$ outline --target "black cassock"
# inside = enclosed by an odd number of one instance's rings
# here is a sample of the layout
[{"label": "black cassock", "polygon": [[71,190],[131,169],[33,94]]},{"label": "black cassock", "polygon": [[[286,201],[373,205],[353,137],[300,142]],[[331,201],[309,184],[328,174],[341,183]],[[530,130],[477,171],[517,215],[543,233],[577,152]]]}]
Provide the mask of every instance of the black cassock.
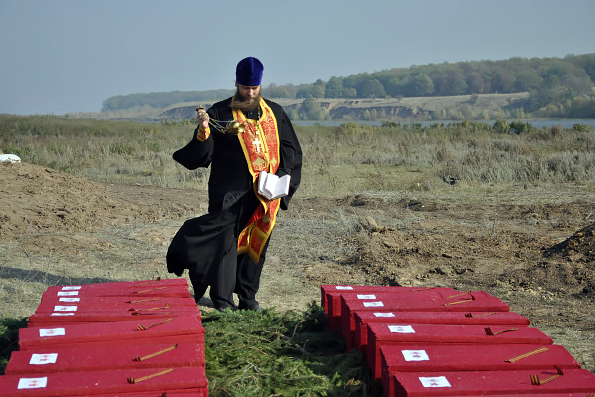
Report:
[{"label": "black cassock", "polygon": [[[255,303],[262,269],[268,244],[268,240],[257,263],[246,254],[237,255],[237,241],[239,235],[260,203],[253,189],[252,178],[238,137],[222,133],[211,126],[211,136],[203,142],[197,140],[198,128],[194,131],[193,139],[183,148],[174,153],[173,158],[185,167],[192,170],[201,167],[211,167],[208,189],[209,205],[207,214],[186,221],[173,238],[167,253],[168,272],[181,276],[187,268],[197,302],[211,285],[210,298],[217,309],[230,308],[234,309],[233,292],[239,296],[240,308],[251,308]],[[286,210],[291,198],[300,184],[302,160],[302,152],[292,124],[280,105],[265,99],[266,104],[270,107],[277,121],[280,149],[280,164],[276,176],[291,175],[289,195],[281,198],[280,208]],[[213,105],[207,112],[212,120],[233,121],[230,98]],[[256,112],[246,114],[247,118],[257,119]]]}]

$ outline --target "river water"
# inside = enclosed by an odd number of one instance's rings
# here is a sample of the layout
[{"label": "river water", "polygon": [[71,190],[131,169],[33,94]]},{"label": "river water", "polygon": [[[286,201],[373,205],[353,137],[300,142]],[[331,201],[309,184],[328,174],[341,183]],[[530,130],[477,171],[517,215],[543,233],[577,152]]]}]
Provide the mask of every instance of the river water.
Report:
[{"label": "river water", "polygon": [[[525,120],[507,120],[508,122],[517,121],[531,123],[535,128],[551,127],[555,125],[559,125],[563,128],[571,128],[575,124],[584,124],[589,125],[595,130],[595,119],[527,119]],[[292,121],[293,124],[300,126],[311,126],[318,124],[325,126],[338,126],[347,123],[348,121],[329,120],[325,121],[306,121],[298,120],[296,121]],[[443,120],[434,120],[430,121],[409,121],[401,122],[400,125],[413,123],[420,124],[424,127],[436,124],[442,124],[446,125],[450,123],[461,123],[461,120]],[[381,126],[382,122],[380,121],[369,121],[357,120],[356,123],[364,125]],[[493,125],[496,120],[479,120],[475,122]]]}]

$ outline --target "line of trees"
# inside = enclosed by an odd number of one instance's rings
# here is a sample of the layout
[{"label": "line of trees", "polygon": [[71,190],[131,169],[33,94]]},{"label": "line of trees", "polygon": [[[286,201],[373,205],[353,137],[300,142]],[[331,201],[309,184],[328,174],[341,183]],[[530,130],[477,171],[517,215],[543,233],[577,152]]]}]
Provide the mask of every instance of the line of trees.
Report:
[{"label": "line of trees", "polygon": [[[595,66],[595,53],[585,55],[569,55],[564,58],[535,58],[531,59],[516,57],[501,61],[481,61],[435,64],[398,68],[372,73],[362,73],[345,77],[332,76],[326,83],[320,80],[312,84],[300,87],[296,92],[296,98],[366,98],[444,96],[481,94],[531,92],[529,102],[521,104],[530,112],[535,112],[541,109],[545,112],[560,110],[560,104],[567,108],[580,106],[582,115],[592,102],[586,98],[594,96]],[[595,107],[589,111],[590,117],[595,117]],[[284,87],[275,87],[276,93]]]},{"label": "line of trees", "polygon": [[[404,68],[397,68],[371,73],[362,73],[345,77],[333,76],[327,81],[319,79],[311,84],[296,85],[291,84],[281,85],[271,84],[263,89],[263,95],[272,98],[389,98],[504,93],[531,92],[529,102],[521,104],[530,112],[563,113],[569,109],[576,108],[574,112],[595,117],[595,107],[591,109],[595,77],[595,54],[569,55],[563,58],[526,58],[516,57],[500,61],[480,61],[434,64]],[[140,106],[163,107],[182,102],[213,100],[221,99],[230,95],[230,90],[134,94],[108,98],[103,104],[103,110],[125,109]]]},{"label": "line of trees", "polygon": [[298,94],[309,94],[316,98],[323,90],[325,98],[411,97],[465,95],[474,94],[532,92],[546,87],[551,88],[561,86],[573,91],[577,95],[591,93],[595,79],[595,54],[577,56],[571,55],[564,58],[535,58],[529,59],[517,57],[502,61],[482,61],[435,64],[393,69],[372,73],[362,73],[346,77],[331,77],[321,91],[316,82],[308,87],[302,88]]}]

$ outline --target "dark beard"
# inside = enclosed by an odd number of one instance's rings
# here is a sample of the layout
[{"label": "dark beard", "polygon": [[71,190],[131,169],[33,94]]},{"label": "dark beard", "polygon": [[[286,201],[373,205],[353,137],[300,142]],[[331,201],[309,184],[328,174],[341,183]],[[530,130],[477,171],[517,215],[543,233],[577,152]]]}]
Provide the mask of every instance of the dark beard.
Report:
[{"label": "dark beard", "polygon": [[232,110],[239,110],[245,113],[252,111],[257,109],[260,103],[261,96],[260,93],[255,97],[250,100],[248,100],[240,95],[237,89],[233,99],[231,105]]}]

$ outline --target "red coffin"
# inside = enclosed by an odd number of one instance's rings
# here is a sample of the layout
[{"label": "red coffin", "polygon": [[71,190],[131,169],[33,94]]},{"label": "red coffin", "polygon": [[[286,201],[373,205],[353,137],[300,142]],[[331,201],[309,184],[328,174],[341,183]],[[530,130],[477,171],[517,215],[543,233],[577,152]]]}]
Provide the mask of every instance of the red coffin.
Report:
[{"label": "red coffin", "polygon": [[386,298],[387,299],[407,301],[424,300],[438,300],[447,299],[451,296],[459,296],[460,292],[451,288],[422,288],[400,287],[376,287],[384,289],[372,292],[331,292],[327,294],[327,298],[329,325],[330,331],[335,331],[341,323],[341,319],[344,306],[342,301],[375,302]]},{"label": "red coffin", "polygon": [[136,343],[176,343],[185,342],[204,343],[204,329],[198,319],[194,316],[171,317],[163,319],[152,318],[142,316],[136,321],[128,321],[82,324],[68,324],[47,328],[39,327],[23,328],[19,330],[19,350],[27,350],[34,346],[39,347],[51,346],[68,348],[84,346],[93,347],[109,345],[125,344],[132,340]]},{"label": "red coffin", "polygon": [[[593,397],[593,394],[577,393],[551,393],[547,392],[546,397]],[[522,396],[529,397],[542,397],[545,395],[537,390],[536,392],[528,393],[523,393]],[[490,397],[517,397],[520,395],[516,393],[510,394],[491,394]],[[486,395],[484,394],[476,395],[478,394],[471,395],[465,395],[465,397],[481,397]]]},{"label": "red coffin", "polygon": [[445,324],[496,325],[527,326],[531,323],[529,319],[513,312],[401,312],[379,311],[354,311],[353,316],[355,325],[354,338],[355,345],[364,356],[367,352],[367,327],[368,323],[390,323],[413,324]]},{"label": "red coffin", "polygon": [[188,284],[186,278],[178,278],[174,279],[141,280],[137,281],[110,282],[59,286],[54,286],[48,287],[48,291],[58,291],[63,289],[63,288],[76,290],[95,291],[118,290],[131,288],[142,289],[153,287],[161,287],[166,286],[170,287],[174,286],[179,287],[184,287],[188,288]]},{"label": "red coffin", "polygon": [[94,397],[208,397],[208,387],[203,388],[192,389],[174,390],[165,390],[158,392],[135,393],[133,394],[125,393],[127,394],[106,394],[94,395]]},{"label": "red coffin", "polygon": [[35,374],[75,371],[79,372],[104,370],[173,367],[204,367],[204,345],[196,343],[158,344],[138,344],[134,341],[130,341],[124,345],[96,347],[64,348],[54,348],[50,347],[38,348],[33,347],[26,351],[14,351],[5,371],[6,375],[37,373]]},{"label": "red coffin", "polygon": [[347,339],[347,330],[355,334],[355,320],[353,314],[357,311],[369,311],[388,310],[398,312],[407,311],[412,312],[467,312],[471,311],[494,312],[509,312],[509,306],[504,302],[498,298],[491,295],[484,291],[472,291],[464,293],[453,293],[438,291],[438,293],[415,296],[408,294],[393,295],[381,294],[376,294],[377,300],[353,300],[343,296],[341,298],[342,309],[341,310],[341,327],[346,330],[344,335]]},{"label": "red coffin", "polygon": [[61,297],[72,297],[95,296],[111,297],[122,296],[133,298],[142,298],[158,296],[166,296],[182,298],[187,298],[191,297],[187,284],[185,285],[179,284],[161,283],[169,280],[163,280],[158,283],[144,284],[112,285],[121,283],[113,283],[95,284],[72,286],[60,286],[50,287],[42,294],[42,302],[47,299],[52,300]]},{"label": "red coffin", "polygon": [[168,306],[188,306],[192,307],[196,306],[196,302],[192,297],[181,298],[165,296],[134,298],[123,296],[109,297],[85,295],[87,296],[63,297],[51,297],[47,296],[38,307],[36,311],[53,311],[54,306],[61,305],[79,305],[79,310],[92,311],[109,311],[116,307],[129,309],[142,307],[144,308]]},{"label": "red coffin", "polygon": [[[151,392],[162,392],[168,390],[189,391],[196,392],[205,390],[207,386],[207,380],[203,369],[198,367],[179,367],[173,368],[133,369],[101,371],[19,375],[8,375],[0,376],[0,389],[5,397],[14,397],[27,396],[34,397],[41,396],[45,397],[56,396],[62,397],[73,396],[108,395],[112,394],[125,396],[125,393],[136,394]],[[134,383],[129,383],[129,379],[134,378]]]},{"label": "red coffin", "polygon": [[529,327],[492,326],[470,325],[413,324],[393,324],[372,323],[368,325],[368,334],[367,359],[373,378],[377,379],[381,377],[381,367],[380,346],[410,343],[418,344],[423,343],[424,345],[452,343],[461,344],[465,343],[482,344],[531,344],[548,345],[553,343],[553,339],[536,328]]},{"label": "red coffin", "polygon": [[394,395],[393,374],[399,372],[426,372],[449,371],[482,371],[538,369],[550,369],[554,367],[579,369],[580,365],[564,347],[559,345],[540,345],[518,344],[489,345],[477,344],[453,344],[431,345],[419,344],[421,345],[393,345],[380,347],[381,359],[382,382],[386,395],[390,396]]},{"label": "red coffin", "polygon": [[123,309],[110,311],[88,312],[76,310],[77,306],[60,306],[53,307],[58,311],[50,312],[37,312],[29,317],[28,327],[38,327],[57,326],[67,324],[85,324],[101,322],[130,321],[134,320],[139,321],[159,321],[156,319],[162,319],[170,317],[189,316],[194,316],[200,320],[201,318],[201,313],[197,306],[164,307],[160,308],[148,308],[144,310],[138,310],[132,311]]},{"label": "red coffin", "polygon": [[412,291],[412,292],[431,289],[435,287],[402,287],[380,286],[345,285],[321,285],[321,305],[328,314],[328,307],[331,293],[335,295],[343,293],[368,293],[391,292],[395,292],[397,293],[407,291]]},{"label": "red coffin", "polygon": [[[417,396],[460,396],[483,395],[501,395],[505,394],[549,396],[556,393],[568,396],[572,393],[592,393],[595,389],[595,375],[585,369],[565,369],[560,377],[556,368],[546,370],[491,371],[428,372],[424,373],[398,373],[394,375],[396,387],[394,397]],[[540,385],[533,385],[531,379],[536,376],[542,382],[550,380]]]}]

